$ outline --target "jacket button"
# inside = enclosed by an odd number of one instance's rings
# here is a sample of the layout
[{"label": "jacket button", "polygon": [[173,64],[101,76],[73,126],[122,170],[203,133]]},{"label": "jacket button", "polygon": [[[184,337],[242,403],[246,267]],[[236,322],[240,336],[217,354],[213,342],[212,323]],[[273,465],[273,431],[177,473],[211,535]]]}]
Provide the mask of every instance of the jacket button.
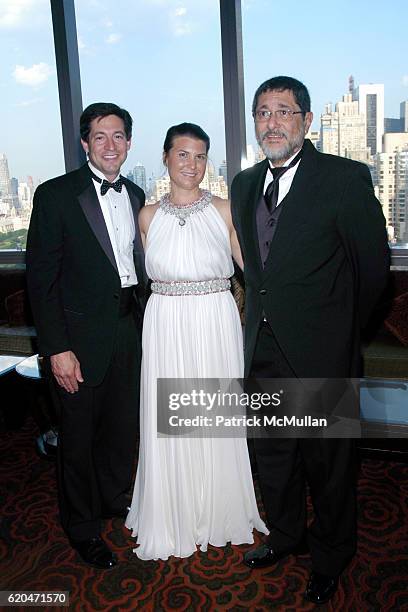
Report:
[{"label": "jacket button", "polygon": [[116,299],[119,299],[119,295],[120,294],[116,293],[112,296]]},{"label": "jacket button", "polygon": [[260,295],[264,295],[268,292],[267,291],[266,289],[262,289],[259,291]]}]

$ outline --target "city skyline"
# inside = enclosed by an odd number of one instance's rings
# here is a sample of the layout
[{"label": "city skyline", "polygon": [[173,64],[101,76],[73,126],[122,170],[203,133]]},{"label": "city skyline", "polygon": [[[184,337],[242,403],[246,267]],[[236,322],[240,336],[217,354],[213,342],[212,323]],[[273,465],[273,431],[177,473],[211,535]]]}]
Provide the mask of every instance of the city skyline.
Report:
[{"label": "city skyline", "polygon": [[[129,109],[134,118],[134,143],[124,167],[124,174],[140,162],[146,167],[146,179],[162,174],[161,149],[167,127],[187,119],[200,123],[212,138],[210,157],[217,170],[225,158],[221,57],[218,0],[199,3],[188,1],[154,0],[129,3],[118,0],[112,13],[112,4],[101,0],[77,0],[76,9],[84,106],[102,97],[113,99]],[[265,24],[272,15],[270,2],[259,0],[244,0],[242,10],[247,130],[247,144],[255,144],[250,108],[253,92],[258,84],[275,73],[291,74],[303,80],[310,90],[315,118],[313,129],[320,129],[320,115],[328,102],[336,103],[346,93],[348,76],[353,73],[356,84],[385,83],[385,117],[399,117],[399,104],[408,98],[408,77],[405,63],[408,8],[404,1],[393,2],[393,13],[381,4],[361,0],[357,5],[348,0],[331,8],[328,19],[325,4],[319,0],[296,8],[285,27],[275,28],[273,53],[267,54],[271,47]],[[49,3],[45,0],[22,0],[18,4],[1,1],[0,22],[2,63],[3,67],[0,83],[3,96],[3,115],[0,151],[7,154],[11,175],[24,180],[28,174],[43,180],[64,172],[61,132]],[[101,76],[106,73],[111,77],[107,84]],[[292,47],[285,42],[289,35]]]},{"label": "city skyline", "polygon": [[[143,189],[145,185],[148,190],[149,181],[166,177],[166,170],[163,165],[155,175],[153,171],[149,174],[148,169],[141,154],[133,159],[131,164],[131,156],[129,155],[122,168],[122,174],[127,175],[134,172],[136,167],[142,167],[144,170],[144,180],[136,181]],[[315,111],[313,123],[310,130],[309,137],[311,136],[311,132],[318,133],[321,139],[321,130],[325,123],[328,109],[330,115],[335,107],[347,104],[345,100],[350,97],[349,103],[359,104],[357,100],[346,91],[340,99],[326,104],[319,114]],[[45,178],[35,175],[35,173],[29,169],[22,175],[16,176],[12,169],[12,162],[6,150],[0,150],[0,155],[6,155],[9,166],[10,178],[15,178],[20,182],[26,182],[27,178],[35,177],[33,181],[37,184],[46,180],[52,176],[50,175]],[[226,163],[225,156],[216,161],[209,154],[209,163],[213,165],[217,172]],[[403,118],[398,115],[392,118],[395,123],[389,125],[402,125]],[[247,148],[259,148],[254,137],[251,143],[247,139]],[[337,152],[327,145],[324,152],[343,155],[341,151]],[[408,107],[408,100],[403,100],[400,104],[397,110],[402,113],[402,106]],[[373,87],[378,85],[383,86],[380,82],[379,84],[359,84],[365,87],[369,86]],[[384,120],[390,121],[391,117],[384,117]],[[392,133],[396,130],[391,128],[388,132]],[[360,158],[360,161],[369,162]],[[384,101],[386,101],[386,95],[384,95]],[[388,130],[384,129],[382,134]]]}]

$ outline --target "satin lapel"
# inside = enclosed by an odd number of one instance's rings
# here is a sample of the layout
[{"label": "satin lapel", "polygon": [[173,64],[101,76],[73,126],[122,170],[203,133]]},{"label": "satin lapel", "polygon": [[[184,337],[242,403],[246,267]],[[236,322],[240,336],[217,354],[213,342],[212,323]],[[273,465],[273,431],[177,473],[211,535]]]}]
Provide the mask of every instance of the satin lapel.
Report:
[{"label": "satin lapel", "polygon": [[317,191],[316,183],[319,177],[318,172],[318,154],[309,140],[305,142],[305,148],[303,156],[294,178],[288,194],[282,204],[283,208],[280,215],[278,224],[266,262],[264,272],[266,277],[275,273],[283,264],[297,238],[308,218],[313,201],[313,196]]},{"label": "satin lapel", "polygon": [[254,177],[251,184],[247,187],[249,196],[245,207],[243,211],[242,219],[243,221],[242,225],[245,236],[245,242],[247,250],[245,257],[255,264],[261,274],[262,272],[262,261],[259,248],[259,243],[256,219],[256,212],[259,200],[263,191],[264,182],[268,166],[267,160],[259,167],[259,171]]},{"label": "satin lapel", "polygon": [[102,248],[115,270],[118,271],[114,254],[103,215],[95,189],[92,180],[90,179],[89,183],[83,191],[78,196],[78,200],[90,226],[99,242]]}]

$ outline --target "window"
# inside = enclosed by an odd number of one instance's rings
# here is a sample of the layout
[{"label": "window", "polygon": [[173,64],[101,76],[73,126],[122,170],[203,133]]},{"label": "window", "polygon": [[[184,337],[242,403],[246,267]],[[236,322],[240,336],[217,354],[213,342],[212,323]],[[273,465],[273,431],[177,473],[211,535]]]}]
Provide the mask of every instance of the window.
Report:
[{"label": "window", "polygon": [[63,152],[51,16],[49,4],[38,1],[27,3],[3,3],[0,19],[0,51],[3,66],[1,95],[2,101],[0,164],[0,249],[24,249],[35,187],[41,182],[64,172]]},{"label": "window", "polygon": [[199,2],[188,0],[182,3],[170,0],[166,2],[147,2],[139,0],[132,2],[100,0],[97,6],[85,0],[76,0],[76,11],[83,99],[84,107],[95,101],[112,101],[130,111],[134,121],[132,147],[122,172],[137,182],[154,201],[158,197],[163,181],[162,147],[167,129],[171,126],[186,121],[199,124],[210,136],[211,146],[209,154],[210,164],[207,187],[219,195],[220,183],[225,179],[218,179],[220,166],[225,158],[221,49],[218,0]]},{"label": "window", "polygon": [[[391,12],[387,4],[378,4],[374,12],[370,0],[346,0],[339,4],[330,4],[330,18],[327,9],[327,3],[322,0],[315,0],[311,3],[295,3],[289,12],[281,6],[266,0],[248,0],[242,4],[243,39],[247,118],[247,138],[251,163],[257,158],[258,146],[255,139],[251,111],[252,97],[258,85],[272,76],[283,74],[293,76],[305,83],[311,95],[314,120],[311,130],[311,141],[324,152],[345,156],[367,163],[372,171],[374,185],[379,193],[384,212],[391,208],[387,183],[391,182],[397,197],[400,187],[396,184],[395,173],[374,172],[382,166],[381,155],[390,155],[388,163],[390,167],[396,164],[399,153],[393,148],[382,153],[384,126],[398,124],[403,132],[403,114],[408,95],[408,77],[405,60],[407,52],[405,24],[408,20],[408,4],[402,0],[396,0]],[[408,243],[408,224],[401,222],[399,203],[394,215],[387,218],[390,240],[395,244]],[[402,133],[398,149],[408,152],[408,130],[405,137]],[[406,191],[403,199],[406,206],[408,195]],[[347,115],[347,120],[341,121],[342,113]],[[360,129],[363,121],[366,129]]]}]

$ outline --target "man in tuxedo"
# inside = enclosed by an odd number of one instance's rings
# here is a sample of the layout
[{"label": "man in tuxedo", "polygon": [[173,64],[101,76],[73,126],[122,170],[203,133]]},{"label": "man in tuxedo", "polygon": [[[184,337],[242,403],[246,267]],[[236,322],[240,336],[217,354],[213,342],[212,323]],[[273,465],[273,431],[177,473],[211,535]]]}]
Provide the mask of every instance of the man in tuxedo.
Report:
[{"label": "man in tuxedo", "polygon": [[[267,159],[236,175],[231,188],[233,218],[243,254],[246,289],[246,309],[245,350],[246,376],[253,378],[345,378],[358,376],[360,330],[366,323],[386,284],[389,264],[385,223],[380,204],[375,198],[368,168],[360,163],[335,156],[319,153],[305,136],[313,120],[307,88],[295,78],[280,76],[266,81],[256,91],[252,109],[257,139]],[[356,543],[356,515],[353,441],[349,439],[275,438],[255,438],[254,443],[262,494],[271,534],[264,545],[246,554],[245,562],[251,569],[272,565],[287,555],[302,551],[306,542],[312,557],[312,571],[304,596],[315,604],[328,601],[336,591],[339,575],[354,554]],[[310,487],[315,516],[306,536],[305,481]]]},{"label": "man in tuxedo", "polygon": [[132,468],[136,450],[141,346],[140,341],[142,286],[144,281],[143,252],[138,225],[138,213],[145,200],[144,191],[119,174],[131,145],[132,119],[127,111],[111,103],[95,103],[86,108],[80,118],[81,141],[89,162],[77,170],[45,182],[36,189],[27,244],[27,281],[40,349],[58,392],[59,402],[58,481],[61,522],[71,543],[86,563],[107,570],[116,564],[116,558],[100,535],[102,518],[127,515],[127,490],[131,484]]}]

